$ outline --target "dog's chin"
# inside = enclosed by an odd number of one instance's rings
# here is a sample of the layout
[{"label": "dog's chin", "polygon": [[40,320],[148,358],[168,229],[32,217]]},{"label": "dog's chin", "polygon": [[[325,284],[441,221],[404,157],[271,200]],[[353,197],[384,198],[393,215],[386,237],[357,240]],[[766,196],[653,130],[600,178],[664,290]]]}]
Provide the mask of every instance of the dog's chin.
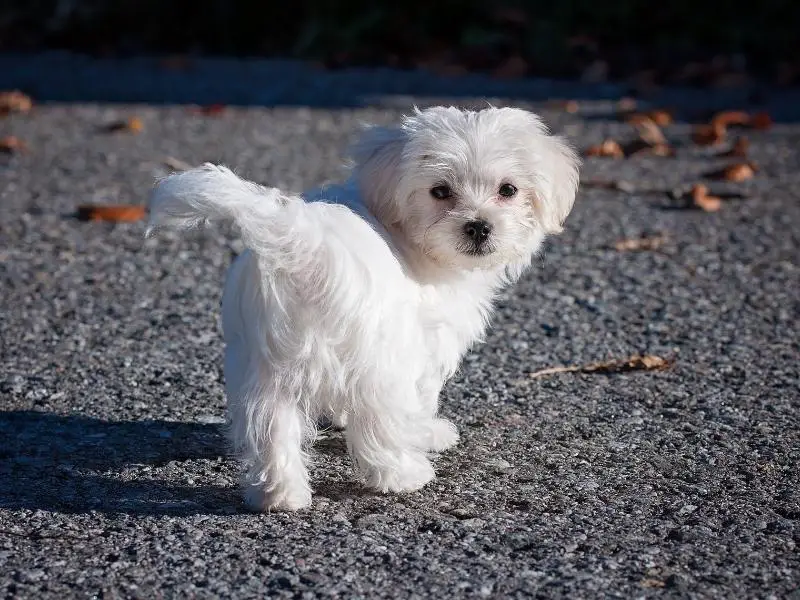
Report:
[{"label": "dog's chin", "polygon": [[492,271],[504,267],[518,258],[509,255],[492,246],[482,247],[467,247],[466,245],[439,251],[430,248],[425,254],[434,262],[441,267],[454,271]]}]

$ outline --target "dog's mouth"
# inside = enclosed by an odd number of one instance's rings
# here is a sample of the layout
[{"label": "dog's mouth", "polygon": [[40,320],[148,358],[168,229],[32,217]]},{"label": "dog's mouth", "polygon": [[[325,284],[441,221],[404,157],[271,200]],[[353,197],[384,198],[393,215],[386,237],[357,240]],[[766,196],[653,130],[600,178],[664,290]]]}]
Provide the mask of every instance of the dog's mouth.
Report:
[{"label": "dog's mouth", "polygon": [[491,242],[484,242],[479,244],[471,243],[467,243],[461,244],[456,248],[459,253],[466,256],[475,257],[483,257],[488,256],[496,252],[496,247]]}]

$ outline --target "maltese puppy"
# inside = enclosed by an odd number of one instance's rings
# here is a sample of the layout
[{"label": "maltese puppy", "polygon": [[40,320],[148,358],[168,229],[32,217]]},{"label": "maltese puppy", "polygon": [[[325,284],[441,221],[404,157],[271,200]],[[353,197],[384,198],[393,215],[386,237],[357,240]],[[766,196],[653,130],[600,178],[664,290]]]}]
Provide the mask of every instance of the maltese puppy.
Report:
[{"label": "maltese puppy", "polygon": [[437,107],[413,112],[396,127],[367,129],[351,154],[355,165],[347,182],[298,196],[246,182],[224,167],[209,164],[162,179],[151,197],[149,233],[160,226],[186,230],[211,221],[233,221],[247,248],[230,268],[221,305],[225,345],[224,371],[232,445],[244,464],[243,488],[246,504],[257,510],[296,510],[311,505],[308,450],[322,418],[344,427],[349,452],[365,485],[385,493],[418,490],[435,477],[430,456],[458,443],[457,427],[437,415],[440,391],[469,347],[483,336],[497,292],[521,276],[548,234],[558,233],[573,204],[577,190],[579,159],[564,139],[550,134],[538,116],[517,108],[492,108],[476,111]]}]

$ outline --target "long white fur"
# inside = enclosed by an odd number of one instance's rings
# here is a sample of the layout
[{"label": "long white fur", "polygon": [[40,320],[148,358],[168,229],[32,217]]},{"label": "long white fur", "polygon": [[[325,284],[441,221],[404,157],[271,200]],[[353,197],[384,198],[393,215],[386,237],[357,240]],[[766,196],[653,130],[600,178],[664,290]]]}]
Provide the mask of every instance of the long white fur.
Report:
[{"label": "long white fur", "polygon": [[[252,508],[296,510],[311,504],[307,453],[323,416],[345,426],[349,450],[365,484],[380,491],[400,492],[418,489],[435,477],[429,455],[454,445],[459,439],[453,423],[437,417],[439,393],[445,381],[454,373],[464,352],[484,334],[495,293],[521,274],[547,234],[558,232],[575,199],[578,159],[564,141],[548,134],[538,117],[520,109],[491,109],[475,112],[439,107],[413,113],[399,127],[368,129],[352,154],[356,162],[350,179],[344,184],[310,192],[304,198],[246,182],[224,167],[208,165],[168,177],[156,186],[150,202],[150,231],[162,227],[187,229],[212,221],[234,221],[248,249],[233,263],[224,289],[222,316],[225,344],[225,372],[231,440],[244,465],[244,498]],[[490,255],[464,254],[464,223],[479,218],[493,224]],[[443,182],[453,187],[453,200],[435,200],[429,189]],[[520,191],[513,200],[497,196],[500,183],[513,183]]]}]

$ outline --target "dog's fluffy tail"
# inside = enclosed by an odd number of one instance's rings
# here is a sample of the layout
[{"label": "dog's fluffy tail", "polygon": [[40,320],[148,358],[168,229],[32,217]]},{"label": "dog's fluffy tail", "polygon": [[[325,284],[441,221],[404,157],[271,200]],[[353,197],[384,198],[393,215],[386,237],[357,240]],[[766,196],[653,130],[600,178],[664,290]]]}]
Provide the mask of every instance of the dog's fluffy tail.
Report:
[{"label": "dog's fluffy tail", "polygon": [[[261,267],[290,273],[299,281],[324,273],[326,278],[334,280],[338,277],[345,283],[353,269],[380,261],[387,265],[397,263],[386,243],[367,222],[348,207],[336,203],[307,202],[300,196],[286,194],[275,188],[267,188],[242,179],[225,167],[208,164],[169,176],[158,183],[150,197],[148,236],[162,228],[185,230],[199,227],[211,221],[232,222],[237,226],[244,244],[259,256]],[[378,271],[387,276],[391,266],[385,266]]]},{"label": "dog's fluffy tail", "polygon": [[243,241],[249,248],[262,242],[269,222],[284,221],[287,213],[276,219],[276,212],[295,212],[304,201],[300,198],[286,195],[276,188],[266,188],[240,178],[226,167],[209,164],[203,166],[169,176],[159,182],[152,193],[149,204],[149,222],[147,230],[148,237],[161,228],[180,230],[194,229],[215,221],[231,221],[240,229]]}]

